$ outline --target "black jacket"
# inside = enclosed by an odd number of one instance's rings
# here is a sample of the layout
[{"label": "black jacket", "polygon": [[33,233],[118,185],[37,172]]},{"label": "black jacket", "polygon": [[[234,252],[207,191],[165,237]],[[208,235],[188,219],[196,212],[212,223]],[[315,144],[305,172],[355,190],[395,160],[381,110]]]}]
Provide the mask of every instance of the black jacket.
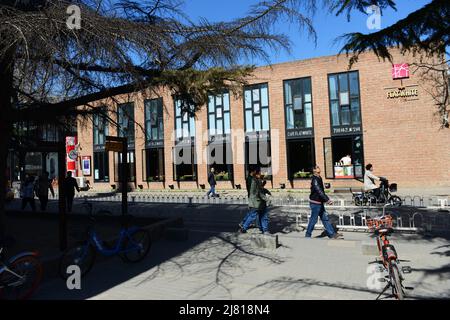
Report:
[{"label": "black jacket", "polygon": [[208,176],[208,182],[211,186],[215,186],[216,184],[215,176],[211,171]]},{"label": "black jacket", "polygon": [[329,197],[325,194],[324,185],[321,177],[313,175],[312,177],[311,184],[311,189],[310,200],[312,200],[318,202],[325,203],[329,201]]}]

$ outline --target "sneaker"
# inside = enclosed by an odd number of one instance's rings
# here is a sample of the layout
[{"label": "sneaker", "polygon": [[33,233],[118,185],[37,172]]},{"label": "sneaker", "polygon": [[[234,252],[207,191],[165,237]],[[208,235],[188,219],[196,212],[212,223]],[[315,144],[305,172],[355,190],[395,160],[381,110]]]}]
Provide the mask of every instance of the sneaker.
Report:
[{"label": "sneaker", "polygon": [[240,233],[246,233],[248,232],[244,229],[240,227],[238,231]]},{"label": "sneaker", "polygon": [[343,235],[341,234],[335,233],[337,234],[335,234],[329,239],[332,240],[338,240],[343,239]]}]

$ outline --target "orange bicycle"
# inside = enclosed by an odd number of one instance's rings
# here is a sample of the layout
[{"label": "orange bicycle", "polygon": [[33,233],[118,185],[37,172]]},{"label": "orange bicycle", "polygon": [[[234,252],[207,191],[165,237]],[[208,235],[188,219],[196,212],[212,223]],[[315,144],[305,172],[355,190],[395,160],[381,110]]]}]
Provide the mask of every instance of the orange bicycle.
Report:
[{"label": "orange bicycle", "polygon": [[380,271],[388,271],[388,276],[382,281],[388,281],[385,287],[375,300],[378,300],[390,287],[392,290],[392,295],[390,296],[402,301],[405,298],[404,289],[412,290],[412,288],[402,286],[404,278],[402,273],[411,273],[411,267],[407,266],[402,267],[400,273],[399,265],[400,261],[397,254],[395,247],[389,242],[388,237],[394,232],[393,225],[393,220],[391,215],[385,215],[385,210],[386,204],[383,209],[383,216],[367,220],[367,225],[370,231],[371,231],[376,235],[377,241],[377,246],[379,251],[380,259],[375,261],[374,263],[378,263],[382,265]]}]

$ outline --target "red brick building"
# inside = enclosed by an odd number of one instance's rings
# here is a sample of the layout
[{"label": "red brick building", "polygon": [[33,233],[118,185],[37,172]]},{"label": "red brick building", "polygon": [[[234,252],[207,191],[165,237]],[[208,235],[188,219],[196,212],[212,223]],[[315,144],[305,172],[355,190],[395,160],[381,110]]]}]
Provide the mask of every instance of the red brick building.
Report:
[{"label": "red brick building", "polygon": [[[305,188],[309,186],[308,172],[313,164],[321,166],[326,182],[330,182],[332,187],[360,187],[365,165],[371,162],[374,166],[374,173],[386,177],[404,187],[450,187],[450,130],[441,129],[435,104],[429,90],[434,84],[424,82],[411,66],[416,60],[411,56],[404,56],[395,50],[392,57],[397,69],[388,61],[381,61],[371,53],[361,55],[358,62],[348,71],[348,59],[345,55],[322,57],[267,66],[257,68],[240,98],[227,93],[210,99],[210,103],[202,108],[195,118],[179,113],[179,105],[169,92],[162,90],[160,95],[139,93],[107,101],[95,102],[99,106],[106,104],[118,110],[117,120],[121,127],[121,135],[129,137],[129,168],[130,182],[134,188],[155,189],[170,188],[195,189],[207,184],[207,176],[212,160],[205,159],[208,153],[214,157],[222,150],[232,157],[225,164],[215,163],[219,188],[245,187],[245,176],[249,163],[257,163],[267,175],[274,189],[285,183],[286,188]],[[117,128],[97,118],[92,122],[79,123],[78,140],[81,146],[80,157],[86,160],[85,176],[96,190],[109,189],[119,181],[118,153],[105,152],[104,136],[118,136]],[[270,141],[268,150],[261,144],[252,142],[266,138]]]}]

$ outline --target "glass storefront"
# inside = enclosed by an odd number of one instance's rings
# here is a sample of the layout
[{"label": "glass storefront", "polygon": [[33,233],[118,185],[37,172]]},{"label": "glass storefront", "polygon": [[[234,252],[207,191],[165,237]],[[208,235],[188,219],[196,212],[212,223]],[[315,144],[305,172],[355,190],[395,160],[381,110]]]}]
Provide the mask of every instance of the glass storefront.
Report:
[{"label": "glass storefront", "polygon": [[326,178],[333,179],[359,179],[363,178],[364,170],[363,135],[351,135],[349,136],[343,136],[328,138],[324,138],[324,145],[325,167]]},{"label": "glass storefront", "polygon": [[163,147],[159,148],[151,148],[142,150],[143,154],[143,181],[148,182],[160,182],[165,181],[164,153],[164,148]]},{"label": "glass storefront", "polygon": [[195,147],[192,145],[188,146],[184,146],[178,145],[173,150],[173,156],[174,160],[173,167],[173,181],[197,181],[197,169]]},{"label": "glass storefront", "polygon": [[[135,152],[134,150],[130,150],[127,154],[127,168],[128,182],[135,182],[136,180],[136,171],[135,156]],[[122,169],[122,153],[119,153],[115,152],[114,155],[114,181],[117,182],[121,181]]]},{"label": "glass storefront", "polygon": [[208,107],[208,140],[207,155],[208,171],[209,173],[212,166],[215,170],[215,175],[217,180],[233,181],[233,161],[231,143],[229,139],[231,131],[231,122],[229,93],[225,92],[216,96],[211,95],[209,96]]},{"label": "glass storefront", "polygon": [[312,168],[315,162],[314,142],[312,138],[307,139],[289,140],[287,142],[288,175],[288,180],[299,179],[309,179],[312,175]]},{"label": "glass storefront", "polygon": [[164,154],[164,131],[163,108],[163,101],[161,97],[157,99],[145,100],[145,141],[146,149],[142,150],[142,164],[143,168],[142,172],[143,176],[143,181],[148,182],[160,182],[165,181]]}]

